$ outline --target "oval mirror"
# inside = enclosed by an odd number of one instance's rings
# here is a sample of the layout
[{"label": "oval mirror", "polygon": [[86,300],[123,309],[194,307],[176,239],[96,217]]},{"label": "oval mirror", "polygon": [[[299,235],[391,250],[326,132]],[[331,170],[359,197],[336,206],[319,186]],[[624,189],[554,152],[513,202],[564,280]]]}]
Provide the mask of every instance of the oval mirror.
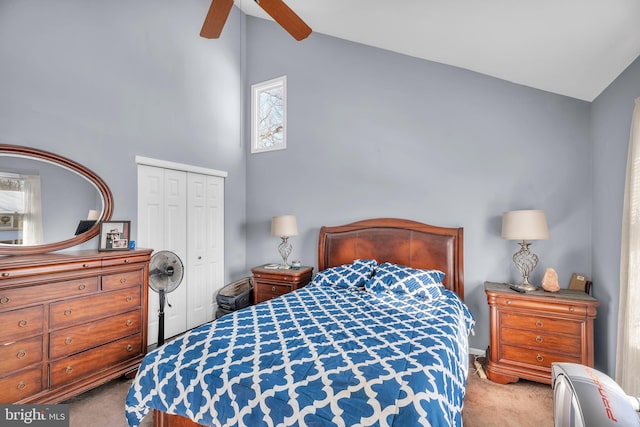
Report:
[{"label": "oval mirror", "polygon": [[65,249],[82,243],[96,236],[99,232],[99,221],[109,220],[113,209],[112,195],[105,182],[87,168],[67,158],[48,152],[32,148],[14,145],[0,144],[0,255],[35,254]]}]

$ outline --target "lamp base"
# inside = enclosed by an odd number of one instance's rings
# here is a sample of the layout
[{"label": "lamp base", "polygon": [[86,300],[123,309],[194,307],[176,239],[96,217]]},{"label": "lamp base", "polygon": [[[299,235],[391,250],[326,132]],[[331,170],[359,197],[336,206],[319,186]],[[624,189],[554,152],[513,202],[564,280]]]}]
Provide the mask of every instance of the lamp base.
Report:
[{"label": "lamp base", "polygon": [[514,286],[519,289],[525,291],[534,291],[538,289],[538,287],[537,286],[527,282],[523,282],[523,283],[515,285]]},{"label": "lamp base", "polygon": [[278,265],[277,269],[291,269],[291,266],[290,266],[286,264],[281,264],[279,265]]}]

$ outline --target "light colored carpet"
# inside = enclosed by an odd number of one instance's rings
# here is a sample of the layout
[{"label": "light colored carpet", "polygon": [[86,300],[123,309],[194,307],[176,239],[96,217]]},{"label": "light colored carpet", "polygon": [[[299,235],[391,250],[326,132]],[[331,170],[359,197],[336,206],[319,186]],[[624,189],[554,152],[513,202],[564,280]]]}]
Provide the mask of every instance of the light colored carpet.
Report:
[{"label": "light colored carpet", "polygon": [[[552,400],[552,390],[550,386],[522,380],[517,383],[504,385],[497,384],[485,379],[480,379],[471,366],[463,414],[464,427],[553,427]],[[120,378],[65,402],[70,404],[70,427],[128,427],[124,414],[124,402],[131,380]],[[152,427],[151,414],[144,419],[142,427]]]},{"label": "light colored carpet", "polygon": [[463,414],[463,423],[465,427],[553,427],[553,393],[550,385],[523,380],[514,383],[502,385],[493,382],[487,379],[481,379],[472,364],[470,368]]}]

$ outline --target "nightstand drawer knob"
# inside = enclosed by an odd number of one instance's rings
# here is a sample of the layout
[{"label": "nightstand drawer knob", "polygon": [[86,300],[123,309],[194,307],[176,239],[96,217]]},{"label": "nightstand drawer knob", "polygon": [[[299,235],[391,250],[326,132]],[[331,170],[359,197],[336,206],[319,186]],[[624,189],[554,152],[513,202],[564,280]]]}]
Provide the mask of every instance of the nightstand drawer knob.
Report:
[{"label": "nightstand drawer knob", "polygon": [[508,306],[509,305],[513,303],[512,302],[511,300],[507,300],[506,302]]},{"label": "nightstand drawer knob", "polygon": [[535,324],[536,324],[536,327],[541,328],[543,326],[543,322],[541,320],[537,320]]},{"label": "nightstand drawer knob", "polygon": [[537,343],[541,343],[543,342],[543,338],[540,336],[536,336],[535,342],[536,341]]},{"label": "nightstand drawer knob", "polygon": [[570,312],[574,312],[575,310],[575,308],[574,307],[570,307],[569,310]]},{"label": "nightstand drawer knob", "polygon": [[274,285],[271,289],[272,292],[275,292],[276,291],[276,287]]},{"label": "nightstand drawer knob", "polygon": [[543,362],[544,359],[542,355],[541,354],[537,354],[536,359],[539,362]]}]

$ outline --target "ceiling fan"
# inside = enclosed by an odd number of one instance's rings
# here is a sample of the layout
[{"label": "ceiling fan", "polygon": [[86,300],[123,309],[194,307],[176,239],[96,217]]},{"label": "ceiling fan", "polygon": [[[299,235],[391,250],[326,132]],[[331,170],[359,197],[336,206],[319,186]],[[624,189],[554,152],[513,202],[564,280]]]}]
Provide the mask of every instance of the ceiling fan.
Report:
[{"label": "ceiling fan", "polygon": [[[312,30],[300,17],[281,0],[254,0],[258,5],[278,23],[292,36],[299,41],[308,37]],[[222,30],[233,5],[233,0],[212,0],[211,4],[201,30],[200,35],[205,38],[219,38]]]}]

